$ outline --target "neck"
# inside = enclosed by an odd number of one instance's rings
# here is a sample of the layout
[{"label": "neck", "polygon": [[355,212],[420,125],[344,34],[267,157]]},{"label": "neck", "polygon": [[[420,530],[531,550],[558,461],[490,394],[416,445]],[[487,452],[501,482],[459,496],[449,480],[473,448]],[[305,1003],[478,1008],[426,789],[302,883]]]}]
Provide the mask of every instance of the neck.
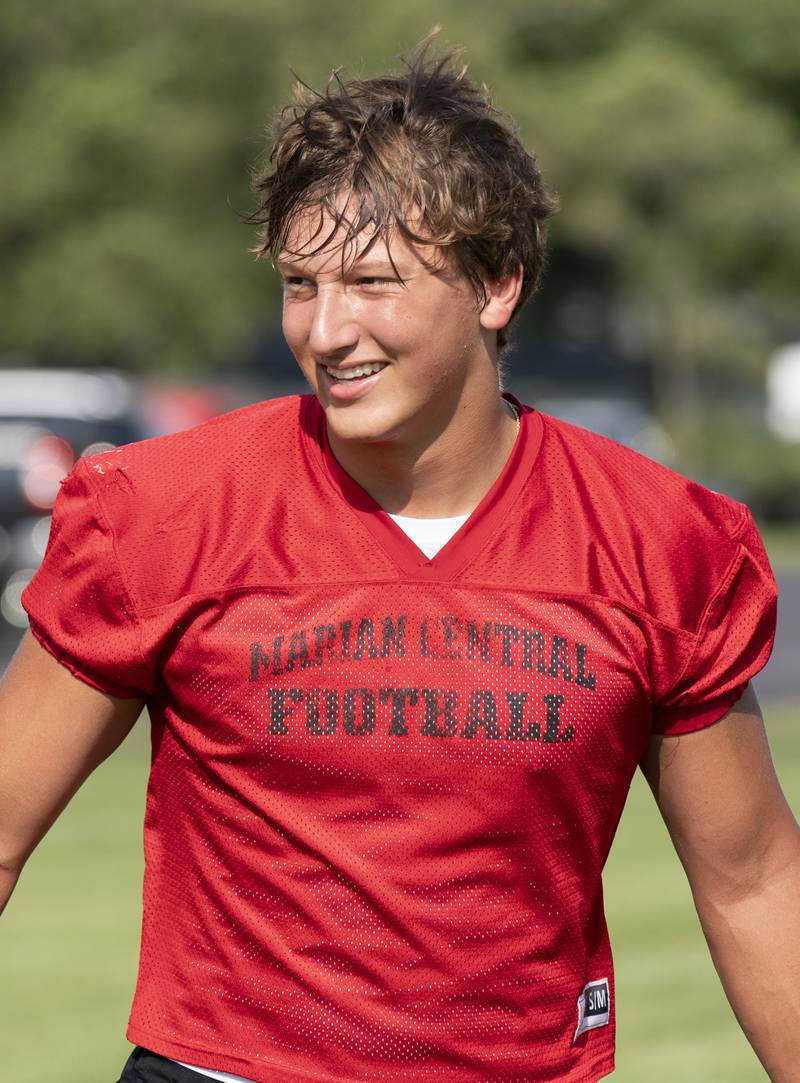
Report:
[{"label": "neck", "polygon": [[365,443],[338,440],[329,430],[330,447],[342,467],[388,512],[422,518],[436,518],[470,514],[482,500],[504,467],[513,448],[518,430],[516,411],[497,393],[473,404],[462,404],[444,428],[416,434],[413,440],[403,439],[402,434],[382,440]]}]

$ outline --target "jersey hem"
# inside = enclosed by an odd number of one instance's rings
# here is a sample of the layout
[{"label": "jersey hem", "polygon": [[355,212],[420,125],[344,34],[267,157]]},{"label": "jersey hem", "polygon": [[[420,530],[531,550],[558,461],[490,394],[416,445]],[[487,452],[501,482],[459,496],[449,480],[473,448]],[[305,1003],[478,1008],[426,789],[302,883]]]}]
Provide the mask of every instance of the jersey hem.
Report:
[{"label": "jersey hem", "polygon": [[63,666],[76,678],[96,690],[113,697],[127,699],[144,698],[144,693],[112,682],[99,677],[86,668],[80,666],[73,656],[64,651],[48,635],[29,615],[29,628],[32,635],[37,641],[57,662]]},{"label": "jersey hem", "polygon": [[[376,1075],[344,1076],[296,1069],[273,1059],[268,1063],[250,1062],[231,1054],[188,1046],[169,1039],[161,1039],[129,1025],[126,1036],[129,1041],[150,1051],[174,1060],[186,1060],[198,1066],[239,1075],[258,1083],[366,1083]],[[557,1077],[559,1083],[597,1083],[611,1074],[616,1069],[613,1051],[588,1064],[576,1065],[572,1071]],[[391,1068],[392,1083],[458,1083],[473,1083],[469,1076],[447,1073],[437,1070],[426,1071],[413,1068],[402,1070]],[[512,1076],[502,1073],[497,1078],[507,1083],[537,1083],[537,1077],[524,1070]],[[481,1083],[488,1083],[490,1077],[480,1072]],[[213,1064],[204,1065],[200,1062],[207,1058],[214,1060]],[[550,1083],[555,1083],[556,1077],[549,1076]]]},{"label": "jersey hem", "polygon": [[659,724],[653,726],[653,734],[666,737],[683,735],[709,728],[723,719],[743,695],[750,682],[749,678],[727,692],[711,700],[682,709],[678,708],[663,712],[659,719]]}]

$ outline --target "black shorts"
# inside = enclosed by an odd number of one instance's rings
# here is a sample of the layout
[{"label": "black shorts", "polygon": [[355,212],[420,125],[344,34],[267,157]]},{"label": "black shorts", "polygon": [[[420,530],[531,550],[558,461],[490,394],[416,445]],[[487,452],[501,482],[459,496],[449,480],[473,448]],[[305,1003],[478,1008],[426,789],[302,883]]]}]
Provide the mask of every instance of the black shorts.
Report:
[{"label": "black shorts", "polygon": [[132,1053],[125,1065],[117,1083],[213,1083],[208,1077],[180,1065],[169,1059],[137,1046]]}]

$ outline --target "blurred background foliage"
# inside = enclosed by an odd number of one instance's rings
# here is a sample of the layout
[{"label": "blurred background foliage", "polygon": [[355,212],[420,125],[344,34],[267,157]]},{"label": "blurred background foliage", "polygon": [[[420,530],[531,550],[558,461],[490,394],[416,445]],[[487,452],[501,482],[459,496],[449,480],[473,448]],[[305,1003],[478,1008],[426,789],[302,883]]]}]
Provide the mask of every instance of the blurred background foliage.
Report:
[{"label": "blurred background foliage", "polygon": [[[438,21],[441,46],[463,45],[472,76],[491,86],[496,105],[513,115],[563,204],[552,228],[550,264],[543,288],[521,321],[508,382],[524,398],[554,411],[584,397],[590,428],[613,401],[639,404],[627,431],[655,416],[666,437],[658,458],[749,503],[761,520],[800,520],[800,440],[779,440],[766,424],[765,377],[774,349],[800,339],[800,5],[794,0],[422,0],[282,0],[79,0],[6,0],[0,8],[0,298],[0,367],[123,369],[148,386],[189,384],[183,397],[149,401],[149,426],[161,431],[220,406],[208,388],[236,378],[257,398],[286,389],[295,369],[280,337],[280,296],[273,273],[248,252],[255,236],[241,221],[252,206],[248,172],[264,152],[271,118],[291,94],[293,71],[318,88],[339,65],[347,76],[373,75],[394,67]],[[131,991],[147,730],[141,730],[89,783],[45,842],[4,919],[5,984],[15,991],[0,1019],[4,1072],[21,1083],[49,1078],[56,1048],[61,1080],[109,1077],[127,1053],[121,1030]],[[688,1078],[711,1083],[749,1083],[763,1076],[735,1026],[698,934],[688,894],[640,784],[617,841],[606,881],[610,925],[618,950],[621,1080]],[[800,532],[771,527],[768,542],[785,599],[767,699],[793,697],[771,720],[771,737],[791,801],[800,793],[796,698]],[[61,473],[44,477],[54,492],[6,523],[6,556],[24,541],[0,605],[16,634],[25,624],[18,596],[44,550],[52,501]],[[46,413],[42,397],[65,399],[57,381],[35,372],[19,392]],[[3,461],[3,411],[14,422],[10,387],[0,382],[0,512],[3,468],[17,485],[16,452]],[[42,1004],[53,1042],[41,1042]],[[0,514],[0,589],[5,581]]]},{"label": "blurred background foliage", "polygon": [[647,396],[669,439],[674,465],[728,489],[771,518],[800,516],[800,444],[779,444],[764,427],[764,369],[774,347],[800,338],[800,309],[796,297],[800,251],[800,6],[793,0],[518,0],[433,0],[279,3],[275,0],[167,0],[160,4],[7,0],[0,10],[0,126],[2,133],[0,237],[3,253],[0,355],[39,365],[112,366],[140,373],[196,377],[256,365],[264,380],[280,377],[287,362],[268,348],[278,337],[280,297],[271,269],[248,252],[254,234],[240,220],[252,206],[248,172],[265,150],[270,119],[291,94],[293,71],[318,87],[337,66],[349,77],[391,69],[437,21],[441,45],[462,44],[471,74],[491,87],[496,105],[513,115],[563,203],[553,224],[550,273],[520,326],[512,385],[547,371],[556,385],[572,354],[611,358],[621,388],[644,370]]}]

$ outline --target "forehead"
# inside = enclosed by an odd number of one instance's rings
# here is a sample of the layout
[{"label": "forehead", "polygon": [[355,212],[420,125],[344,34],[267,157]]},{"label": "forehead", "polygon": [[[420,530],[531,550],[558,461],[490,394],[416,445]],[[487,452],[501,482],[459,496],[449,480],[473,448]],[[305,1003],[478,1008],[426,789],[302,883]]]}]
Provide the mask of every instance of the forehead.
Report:
[{"label": "forehead", "polygon": [[[379,229],[374,222],[367,222],[361,229],[356,229],[357,219],[348,205],[338,206],[336,215],[325,206],[313,205],[301,208],[292,218],[283,246],[278,255],[278,263],[308,264],[321,272],[345,269],[367,258],[372,262],[380,262],[408,269],[413,266],[432,271],[441,269],[448,262],[441,248],[435,245],[417,244],[411,241],[394,224],[386,229]],[[408,227],[415,231],[415,223],[410,219]]]}]

